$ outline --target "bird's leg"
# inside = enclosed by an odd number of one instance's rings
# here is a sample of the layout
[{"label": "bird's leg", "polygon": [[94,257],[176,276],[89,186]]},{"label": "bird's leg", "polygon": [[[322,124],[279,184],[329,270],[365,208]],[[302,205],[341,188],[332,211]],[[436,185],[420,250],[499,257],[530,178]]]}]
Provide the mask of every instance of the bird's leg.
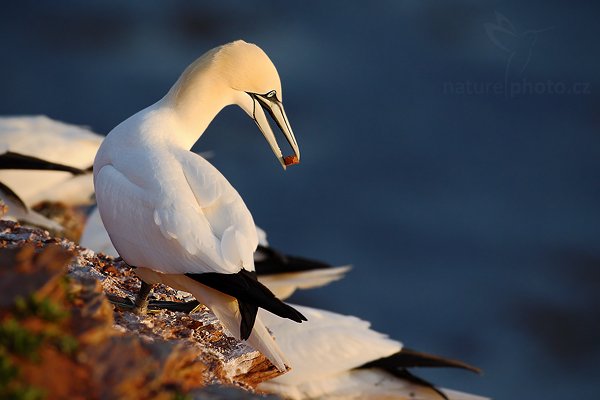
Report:
[{"label": "bird's leg", "polygon": [[164,301],[155,300],[149,302],[149,308],[153,310],[158,309],[163,309],[173,311],[183,312],[189,314],[196,312],[200,307],[199,301],[194,300],[186,302],[182,302]]},{"label": "bird's leg", "polygon": [[134,304],[132,300],[128,297],[121,297],[108,293],[107,292],[107,297],[110,303],[111,303],[115,306],[121,309],[131,310],[134,308]]},{"label": "bird's leg", "polygon": [[134,312],[137,314],[145,314],[147,311],[149,302],[148,297],[153,287],[154,286],[147,283],[142,280],[141,282],[141,286],[135,300],[134,305]]}]

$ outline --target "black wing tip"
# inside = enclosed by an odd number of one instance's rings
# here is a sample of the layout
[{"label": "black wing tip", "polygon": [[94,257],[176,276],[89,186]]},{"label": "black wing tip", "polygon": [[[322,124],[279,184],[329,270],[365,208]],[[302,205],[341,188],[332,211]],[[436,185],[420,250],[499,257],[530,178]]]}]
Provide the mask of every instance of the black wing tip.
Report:
[{"label": "black wing tip", "polygon": [[270,247],[259,245],[256,252],[262,253],[265,258],[264,260],[255,262],[255,268],[258,275],[272,275],[288,273],[309,271],[321,269],[330,269],[334,266],[321,261],[300,257],[290,255],[286,255]]},{"label": "black wing tip", "polygon": [[461,361],[441,357],[425,353],[419,352],[406,348],[402,348],[402,350],[390,356],[375,360],[363,365],[357,368],[377,368],[385,371],[398,378],[406,380],[414,384],[428,388],[432,390],[444,400],[449,400],[446,394],[436,386],[428,381],[415,375],[408,371],[408,368],[421,367],[445,367],[462,369],[479,374],[481,374],[481,369],[470,365]]},{"label": "black wing tip", "polygon": [[5,183],[0,182],[0,192],[2,192],[8,199],[13,201],[16,205],[20,207],[25,211],[29,211],[28,207],[25,203],[11,188],[4,184]]},{"label": "black wing tip", "polygon": [[395,353],[407,360],[413,360],[416,364],[420,363],[422,365],[413,365],[416,367],[420,366],[427,367],[443,367],[460,369],[472,372],[479,375],[483,374],[483,370],[479,368],[462,361],[421,352],[408,348],[404,347],[399,353]]},{"label": "black wing tip", "polygon": [[402,350],[392,355],[375,360],[365,364],[358,368],[379,368],[387,371],[393,374],[408,368],[424,367],[451,368],[460,369],[482,375],[482,370],[464,362],[457,360],[415,351],[408,348],[402,348]]},{"label": "black wing tip", "polygon": [[79,175],[86,174],[86,171],[75,167],[49,161],[39,158],[11,151],[7,151],[0,155],[0,167],[3,169],[14,169],[37,170],[49,170],[69,172],[74,175]]}]

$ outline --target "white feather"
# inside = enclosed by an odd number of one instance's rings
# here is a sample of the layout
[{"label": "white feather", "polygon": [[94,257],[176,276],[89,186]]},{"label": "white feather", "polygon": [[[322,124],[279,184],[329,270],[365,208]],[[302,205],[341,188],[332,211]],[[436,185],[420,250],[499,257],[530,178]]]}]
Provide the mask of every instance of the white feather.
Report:
[{"label": "white feather", "polygon": [[[0,148],[4,151],[11,151],[78,168],[85,169],[91,166],[95,155],[102,141],[103,137],[81,127],[56,121],[44,116],[25,116],[21,117],[0,117]],[[45,200],[59,201],[68,205],[79,204],[89,204],[93,191],[92,174],[75,177],[68,172],[56,171],[42,171],[0,170],[0,180],[9,187],[29,206]]]},{"label": "white feather", "polygon": [[[412,400],[416,399],[439,400],[439,395],[431,389],[416,385],[378,369],[353,369],[367,363],[400,352],[403,344],[390,338],[386,335],[370,329],[370,323],[354,317],[297,305],[292,305],[309,320],[300,325],[295,325],[286,320],[278,319],[260,310],[259,315],[275,336],[279,345],[288,358],[293,368],[290,372],[260,384],[258,389],[279,394],[286,398],[295,399],[400,399]],[[451,400],[483,400],[483,398],[452,391],[447,391]]]},{"label": "white feather", "polygon": [[[96,206],[88,216],[80,242],[81,246],[92,250],[96,252],[101,252],[110,256],[117,257],[118,255],[102,222],[98,208]],[[261,233],[266,237],[264,231],[257,226],[257,233],[260,242]]]},{"label": "white feather", "polygon": [[[329,268],[293,273],[289,273],[266,275],[259,276],[260,282],[267,286],[278,298],[283,299],[290,297],[296,290],[314,288],[326,285],[342,278],[346,272],[350,270],[351,266],[341,266],[339,267]],[[103,225],[98,209],[96,207],[88,218],[80,242],[81,246],[99,252],[115,257],[117,257],[118,253],[112,244],[110,238]],[[260,240],[266,240],[266,233],[260,228],[256,226],[257,234]],[[161,224],[157,213],[153,218],[156,224]],[[260,254],[254,253],[255,260]],[[244,262],[249,265],[249,259]]]},{"label": "white feather", "polygon": [[261,228],[257,226],[256,225],[257,234],[260,246],[268,246],[267,235],[265,231]]},{"label": "white feather", "polygon": [[308,321],[298,324],[280,318],[259,309],[259,315],[275,336],[282,350],[288,357],[293,366],[293,370],[282,376],[275,378],[276,382],[283,384],[293,384],[299,382],[306,382],[333,376],[364,364],[370,361],[391,355],[401,350],[402,346],[400,342],[391,339],[386,335],[370,329],[370,323],[353,316],[348,316],[298,305],[291,305],[306,317]]},{"label": "white feather", "polygon": [[92,250],[96,252],[100,252],[113,257],[118,257],[118,254],[112,243],[108,234],[102,222],[98,208],[96,206],[87,219],[80,241],[81,246]]},{"label": "white feather", "polygon": [[[296,384],[282,384],[277,382],[277,378],[260,384],[258,388],[263,391],[278,394],[286,399],[299,400],[317,399],[342,400],[441,400],[440,395],[430,388],[412,383],[394,376],[384,371],[376,369],[360,369],[346,371],[334,376],[327,376],[321,379],[317,379]],[[447,389],[440,389],[445,393],[449,400],[490,400],[487,398]]]},{"label": "white feather", "polygon": [[4,194],[0,188],[0,198],[8,208],[6,215],[2,215],[1,219],[20,221],[53,230],[62,231],[63,227],[59,224],[32,210],[25,207],[21,204],[13,201],[11,197]]},{"label": "white feather", "polygon": [[343,278],[344,274],[350,270],[351,266],[341,266],[337,267],[311,270],[299,272],[277,274],[265,275],[259,276],[260,281],[265,285],[280,299],[285,299],[291,296],[297,289],[309,289],[324,286],[330,283]]},{"label": "white feather", "polygon": [[[164,273],[200,273],[204,272],[235,273],[241,269],[254,270],[252,255],[258,243],[256,232],[252,218],[240,196],[224,177],[207,161],[195,154],[185,150],[176,150],[156,146],[151,148],[140,146],[133,148],[122,146],[122,141],[110,139],[119,137],[117,131],[108,136],[97,155],[95,166],[96,197],[102,220],[118,253],[131,265],[142,266]],[[110,161],[103,161],[108,154]]]}]

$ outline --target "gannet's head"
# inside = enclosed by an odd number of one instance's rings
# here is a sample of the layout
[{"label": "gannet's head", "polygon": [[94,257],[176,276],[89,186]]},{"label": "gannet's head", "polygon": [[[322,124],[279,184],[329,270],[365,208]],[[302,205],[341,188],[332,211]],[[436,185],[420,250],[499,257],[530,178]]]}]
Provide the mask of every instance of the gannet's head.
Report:
[{"label": "gannet's head", "polygon": [[[273,152],[280,162],[284,169],[290,164],[299,162],[300,156],[298,145],[283,107],[281,83],[277,70],[269,58],[262,49],[255,45],[240,40],[221,46],[215,55],[214,61],[215,65],[229,85],[236,92],[234,100],[256,123],[268,142]],[[295,161],[292,156],[284,158],[265,115],[264,110],[271,116],[285,136],[295,154]]]},{"label": "gannet's head", "polygon": [[[239,105],[256,123],[269,144],[273,152],[285,170],[287,165],[299,162],[300,155],[297,143],[282,104],[282,94],[280,78],[274,65],[262,49],[255,45],[240,40],[212,49],[189,67],[189,76],[201,71],[206,72],[213,82],[218,82],[216,91],[226,92],[227,102]],[[284,158],[267,119],[264,110],[270,115],[283,133],[295,154]]]}]

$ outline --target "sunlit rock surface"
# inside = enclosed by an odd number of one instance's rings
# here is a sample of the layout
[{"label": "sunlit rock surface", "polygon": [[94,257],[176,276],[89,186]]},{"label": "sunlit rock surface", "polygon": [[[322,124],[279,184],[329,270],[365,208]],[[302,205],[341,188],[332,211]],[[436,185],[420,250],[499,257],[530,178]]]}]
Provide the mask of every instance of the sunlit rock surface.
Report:
[{"label": "sunlit rock surface", "polygon": [[[22,227],[14,222],[0,220],[0,398],[29,399],[121,399],[246,399],[259,397],[251,391],[259,383],[279,374],[264,356],[225,334],[215,317],[205,308],[191,315],[166,311],[139,316],[126,309],[116,309],[107,298],[133,298],[140,283],[130,268],[123,263],[78,247],[68,240],[51,237],[46,231]],[[160,300],[183,301],[189,295],[160,286],[153,294]]]}]

